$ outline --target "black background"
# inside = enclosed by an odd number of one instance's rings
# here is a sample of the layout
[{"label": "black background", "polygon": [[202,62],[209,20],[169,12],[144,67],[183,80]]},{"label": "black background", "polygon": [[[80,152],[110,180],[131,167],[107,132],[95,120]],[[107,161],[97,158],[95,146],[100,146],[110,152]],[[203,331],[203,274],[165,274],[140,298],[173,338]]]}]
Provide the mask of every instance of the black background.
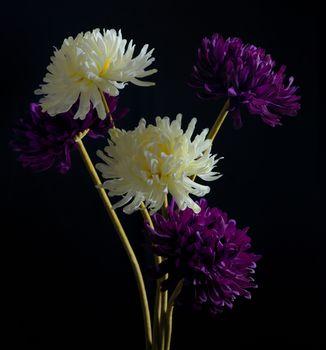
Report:
[{"label": "black background", "polygon": [[[168,115],[173,118],[180,111],[186,120],[198,116],[198,130],[211,126],[221,105],[198,100],[187,84],[198,45],[203,36],[218,32],[226,36],[239,36],[244,40],[266,48],[278,62],[287,64],[289,75],[294,75],[302,96],[302,109],[297,118],[283,118],[283,127],[271,128],[255,117],[245,116],[245,126],[239,132],[233,129],[231,121],[227,119],[214,145],[214,151],[226,158],[218,166],[224,177],[213,184],[209,199],[211,205],[221,207],[237,220],[240,227],[249,225],[255,252],[263,255],[255,276],[261,288],[254,291],[252,301],[238,301],[234,309],[212,319],[205,315],[178,308],[175,313],[172,349],[232,349],[239,346],[262,349],[284,345],[291,350],[301,344],[310,349],[322,349],[322,336],[318,329],[324,317],[322,290],[322,252],[325,240],[322,234],[323,202],[321,197],[322,125],[319,52],[321,23],[313,3],[292,5],[283,1],[261,3],[208,1],[188,2],[122,2],[104,1],[54,2],[7,3],[1,14],[1,83],[3,90],[1,97],[1,206],[3,249],[2,281],[6,296],[3,301],[8,310],[9,339],[12,347],[49,349],[55,346],[76,348],[86,346],[91,349],[118,348],[143,348],[142,318],[134,279],[125,254],[77,153],[73,157],[73,169],[64,177],[52,171],[34,174],[20,166],[8,146],[13,124],[27,109],[30,101],[37,100],[33,92],[41,81],[54,46],[60,47],[63,38],[98,27],[122,29],[125,38],[134,39],[139,49],[146,42],[155,47],[156,87],[148,88],[129,86],[121,93],[121,104],[130,107],[131,113],[119,124],[125,128],[134,127],[141,116],[153,121],[155,115]],[[142,221],[138,214],[127,217],[119,212],[145,272],[149,293],[153,294],[153,282],[146,271],[151,259],[147,256],[144,235],[139,228]],[[104,140],[86,143],[95,161],[95,149],[103,147]]]}]

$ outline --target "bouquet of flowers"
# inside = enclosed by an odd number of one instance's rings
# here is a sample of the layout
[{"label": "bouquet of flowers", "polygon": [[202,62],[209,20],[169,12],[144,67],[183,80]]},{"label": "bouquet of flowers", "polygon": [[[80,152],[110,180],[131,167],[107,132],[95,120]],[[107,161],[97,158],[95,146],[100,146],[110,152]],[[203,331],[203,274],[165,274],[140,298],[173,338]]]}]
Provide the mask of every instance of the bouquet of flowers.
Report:
[{"label": "bouquet of flowers", "polygon": [[[118,128],[119,120],[127,114],[128,108],[118,108],[119,92],[130,83],[143,87],[156,85],[141,79],[156,73],[157,69],[147,69],[155,60],[146,44],[135,57],[135,45],[122,37],[121,31],[96,29],[64,40],[60,49],[56,49],[48,67],[44,82],[35,93],[43,96],[38,103],[32,103],[28,114],[20,120],[14,130],[17,138],[11,143],[23,166],[39,172],[54,167],[64,175],[71,167],[71,152],[77,149],[127,254],[135,276],[143,313],[146,349],[169,350],[171,342],[173,310],[177,301],[216,316],[226,308],[232,308],[237,297],[251,298],[250,290],[257,287],[252,276],[260,256],[251,252],[251,240],[247,233],[249,228],[239,228],[234,220],[219,208],[210,206],[204,198],[195,201],[192,197],[204,197],[211,189],[205,182],[215,181],[222,176],[215,169],[221,158],[212,153],[213,142],[225,118],[229,116],[236,128],[242,128],[244,114],[254,115],[270,126],[280,125],[282,116],[295,116],[300,108],[299,97],[292,77],[285,83],[285,65],[276,70],[274,61],[263,49],[246,43],[238,38],[224,39],[219,33],[203,39],[193,69],[190,84],[202,99],[222,100],[224,105],[212,126],[196,133],[196,117],[183,130],[181,113],[172,120],[168,117],[156,117],[154,124],[149,124],[142,118],[132,131]],[[145,219],[143,229],[149,240],[155,266],[153,273],[157,280],[155,303],[150,309],[142,271],[117,212],[118,207],[128,214],[139,212]],[[94,166],[84,144],[84,138],[98,138],[108,136],[106,147],[97,151],[98,163]],[[119,197],[118,201],[111,205],[111,197]]]}]

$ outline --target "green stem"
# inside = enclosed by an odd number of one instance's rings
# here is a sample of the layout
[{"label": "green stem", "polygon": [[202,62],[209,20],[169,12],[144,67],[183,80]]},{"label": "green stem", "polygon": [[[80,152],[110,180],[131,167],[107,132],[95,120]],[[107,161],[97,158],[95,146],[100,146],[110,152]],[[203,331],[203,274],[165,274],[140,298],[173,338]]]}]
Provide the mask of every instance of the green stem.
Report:
[{"label": "green stem", "polygon": [[183,280],[181,280],[177,285],[170,298],[168,302],[165,322],[166,324],[166,337],[165,346],[163,350],[170,350],[171,339],[172,333],[173,313],[175,300],[179,295],[182,289],[183,285]]},{"label": "green stem", "polygon": [[147,295],[143,278],[139,264],[127,236],[115,211],[112,207],[111,203],[92,162],[82,141],[82,138],[87,134],[88,130],[74,138],[83,161],[102,200],[106,210],[117,232],[130,261],[136,280],[140,298],[144,322],[146,345],[146,349],[150,350],[152,345],[152,334],[150,314],[149,309]]},{"label": "green stem", "polygon": [[[157,279],[156,287],[155,302],[153,318],[153,350],[164,350],[165,334],[165,316],[167,311],[168,299],[168,291],[161,292],[161,286],[162,282],[168,278],[167,274],[158,280]],[[147,209],[142,202],[140,208],[142,214],[144,218],[148,223],[150,227],[154,229],[154,225],[150,215]],[[164,204],[162,208],[162,215],[167,218],[167,211],[168,203],[167,194],[165,197]],[[162,257],[158,256],[154,254],[154,260],[157,268],[162,261]]]},{"label": "green stem", "polygon": [[159,350],[161,347],[161,336],[160,331],[162,323],[161,316],[162,308],[161,291],[160,289],[161,285],[160,280],[157,280],[156,285],[155,304],[154,309],[154,313],[153,317],[154,321],[153,340],[153,350]]},{"label": "green stem", "polygon": [[106,99],[104,93],[100,90],[99,90],[104,107],[106,112],[109,117],[109,118],[112,128],[115,128],[115,124],[110,110]]},{"label": "green stem", "polygon": [[[159,350],[161,345],[160,339],[161,317],[162,304],[161,289],[161,280],[157,280],[156,285],[155,303],[154,307],[153,320],[153,350]],[[147,222],[152,229],[154,229],[154,225],[150,215],[144,203],[141,203],[140,208],[141,213],[143,217]],[[157,268],[162,261],[161,257],[154,254],[154,259],[155,265]]]},{"label": "green stem", "polygon": [[228,99],[223,106],[215,122],[209,132],[207,138],[212,140],[212,143],[215,138],[228,113],[229,112],[230,104],[230,100]]},{"label": "green stem", "polygon": [[[164,350],[165,346],[166,338],[166,324],[165,320],[167,311],[168,303],[168,291],[163,291],[165,292],[160,291],[161,301],[162,306],[161,309],[161,313],[160,320],[161,318],[160,328],[160,332],[161,350]],[[162,213],[163,217],[167,218],[168,212],[167,214],[168,202],[168,198],[166,193],[165,196],[164,204],[162,207]],[[166,280],[168,279],[168,274],[165,274],[160,280],[160,285]]]},{"label": "green stem", "polygon": [[[209,139],[213,142],[225,119],[229,112],[230,104],[230,100],[228,99],[223,106],[217,118],[214,123],[207,136],[207,139]],[[192,181],[194,181],[196,177],[196,175],[193,175],[191,178]]]}]

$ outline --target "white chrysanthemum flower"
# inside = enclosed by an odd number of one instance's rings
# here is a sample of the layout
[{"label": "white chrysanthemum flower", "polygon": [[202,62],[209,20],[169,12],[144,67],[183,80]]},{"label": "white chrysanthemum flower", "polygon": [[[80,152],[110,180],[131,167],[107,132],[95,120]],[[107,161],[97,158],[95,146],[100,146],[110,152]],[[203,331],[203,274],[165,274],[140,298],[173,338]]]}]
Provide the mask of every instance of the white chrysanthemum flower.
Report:
[{"label": "white chrysanthemum flower", "polygon": [[107,180],[103,183],[103,187],[108,190],[110,196],[123,196],[122,200],[115,204],[115,208],[126,205],[123,211],[129,214],[138,209],[142,201],[153,213],[161,208],[164,202],[165,194],[169,192],[175,199],[179,209],[191,208],[196,212],[200,212],[200,207],[191,199],[189,195],[203,196],[209,192],[210,188],[192,181],[191,177],[195,175],[207,181],[211,181],[220,178],[220,174],[212,171],[218,160],[215,155],[211,155],[211,140],[205,139],[209,129],[204,130],[191,141],[197,119],[192,119],[186,131],[182,130],[181,125],[182,115],[178,114],[175,120],[171,122],[168,117],[156,117],[156,125],[146,125],[146,121],[142,119],[134,130],[130,131],[115,129],[109,131],[109,146],[105,147],[104,152],[98,150],[97,155],[106,163],[100,163],[95,166],[102,174],[103,178]]},{"label": "white chrysanthemum flower", "polygon": [[44,82],[35,93],[41,95],[46,95],[40,101],[42,108],[52,116],[68,111],[80,96],[79,108],[74,118],[84,119],[90,108],[90,102],[97,109],[98,115],[101,119],[105,119],[106,114],[102,99],[101,93],[107,93],[113,96],[119,95],[119,91],[129,82],[141,86],[151,86],[155,83],[138,80],[156,72],[156,69],[144,70],[156,59],[152,55],[153,49],[148,52],[148,45],[143,46],[138,56],[133,57],[135,46],[131,40],[128,45],[126,40],[122,38],[121,31],[117,33],[114,29],[110,30],[104,30],[102,34],[98,28],[91,32],[81,33],[75,38],[70,37],[64,40],[61,48],[55,51],[50,64],[47,68],[48,72],[44,78]]}]

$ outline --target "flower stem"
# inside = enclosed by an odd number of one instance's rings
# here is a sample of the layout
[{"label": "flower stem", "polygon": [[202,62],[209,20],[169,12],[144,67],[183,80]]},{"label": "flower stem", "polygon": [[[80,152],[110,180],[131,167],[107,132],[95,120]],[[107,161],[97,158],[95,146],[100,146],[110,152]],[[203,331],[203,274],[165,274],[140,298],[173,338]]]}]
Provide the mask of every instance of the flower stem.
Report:
[{"label": "flower stem", "polygon": [[168,198],[167,194],[165,194],[164,199],[164,203],[161,209],[162,213],[162,216],[165,218],[167,218],[168,212],[167,214],[168,202]]},{"label": "flower stem", "polygon": [[[153,350],[156,350],[160,348],[160,333],[159,333],[161,322],[162,298],[161,300],[160,280],[157,280],[156,285],[155,303],[153,317]],[[153,230],[154,226],[154,225],[150,215],[144,203],[141,203],[140,208],[141,213],[144,219],[149,225]],[[162,262],[162,258],[161,257],[154,254],[154,259],[156,268]]]},{"label": "flower stem", "polygon": [[212,140],[212,143],[215,138],[228,113],[229,112],[230,104],[230,100],[228,99],[225,103],[216,120],[214,124],[210,130],[208,134],[207,138]]},{"label": "flower stem", "polygon": [[[161,313],[160,320],[161,318],[160,331],[161,345],[161,349],[164,350],[166,341],[166,324],[165,320],[167,312],[168,302],[168,292],[167,290],[165,291],[160,291],[161,295],[162,302]],[[168,214],[167,210],[168,208],[168,199],[167,194],[165,194],[164,201],[164,203],[161,210],[164,218],[167,218]],[[165,274],[160,280],[160,284],[164,281],[168,279],[168,274]]]},{"label": "flower stem", "polygon": [[95,185],[102,200],[106,210],[117,232],[130,261],[136,280],[139,293],[144,321],[146,344],[146,349],[151,349],[152,341],[152,334],[150,314],[145,286],[143,278],[139,264],[125,232],[117,215],[110,201],[106,192],[103,187],[99,177],[82,141],[82,137],[87,133],[84,132],[74,138],[81,156],[94,184]]},{"label": "flower stem", "polygon": [[[168,292],[161,292],[161,284],[168,276],[166,275],[161,278],[157,280],[156,287],[155,303],[153,321],[154,319],[153,334],[153,350],[158,350],[160,349],[164,350],[163,345],[164,347],[164,321],[167,308]],[[141,203],[141,212],[144,218],[148,223],[151,228],[154,229],[154,225],[150,215],[144,203]],[[157,268],[162,261],[162,257],[158,256],[154,254],[154,260]],[[165,202],[166,204],[167,198]]]},{"label": "flower stem", "polygon": [[[207,136],[207,139],[209,139],[213,142],[225,119],[229,112],[230,104],[230,100],[228,99],[223,106],[215,122],[209,132]],[[193,175],[191,178],[192,181],[194,181],[196,177],[196,175]]]},{"label": "flower stem", "polygon": [[110,110],[106,99],[104,94],[102,90],[99,90],[104,106],[105,110],[107,115],[109,115],[109,118],[111,125],[112,128],[115,128],[115,124]]},{"label": "flower stem", "polygon": [[179,295],[182,289],[183,285],[183,280],[180,280],[172,294],[168,302],[166,316],[165,322],[166,324],[166,337],[165,346],[163,350],[170,350],[171,339],[172,333],[172,328],[173,316],[174,304],[176,299]]}]

